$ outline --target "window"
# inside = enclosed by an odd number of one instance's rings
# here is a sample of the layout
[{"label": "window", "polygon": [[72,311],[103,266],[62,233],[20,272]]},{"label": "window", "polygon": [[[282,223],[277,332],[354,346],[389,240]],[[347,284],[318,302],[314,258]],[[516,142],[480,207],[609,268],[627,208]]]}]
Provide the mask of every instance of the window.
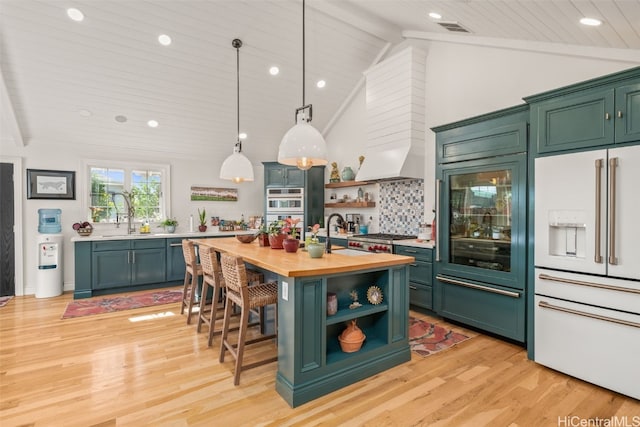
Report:
[{"label": "window", "polygon": [[89,196],[87,205],[90,220],[95,223],[113,223],[126,221],[129,210],[129,202],[134,213],[133,220],[137,222],[158,222],[167,216],[168,209],[169,167],[165,165],[158,165],[130,164],[115,162],[89,161],[86,168],[88,177],[87,182]]}]

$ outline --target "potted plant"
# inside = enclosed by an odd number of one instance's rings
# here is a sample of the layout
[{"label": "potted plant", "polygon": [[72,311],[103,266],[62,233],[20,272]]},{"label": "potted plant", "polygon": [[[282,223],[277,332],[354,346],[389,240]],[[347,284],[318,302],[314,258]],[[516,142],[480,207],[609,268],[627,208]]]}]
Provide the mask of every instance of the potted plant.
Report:
[{"label": "potted plant", "polygon": [[198,228],[200,232],[203,232],[207,230],[206,219],[206,209],[203,208],[202,212],[198,207],[198,211],[199,219],[200,224]]},{"label": "potted plant", "polygon": [[177,225],[178,225],[178,221],[174,218],[167,218],[161,222],[160,225],[162,228],[163,226],[167,233],[174,233]]},{"label": "potted plant", "polygon": [[305,245],[308,253],[311,258],[319,258],[323,256],[324,252],[324,245],[319,242],[317,235],[320,227],[319,224],[315,224],[313,227],[309,226],[309,228],[311,235]]},{"label": "potted plant", "polygon": [[268,234],[269,244],[272,249],[283,249],[282,241],[288,236],[282,232],[285,226],[285,222],[282,220],[277,220],[270,223],[268,229]]},{"label": "potted plant", "polygon": [[269,246],[269,233],[268,233],[266,224],[262,224],[259,229],[257,235],[258,242],[261,247]]},{"label": "potted plant", "polygon": [[286,252],[297,252],[299,245],[297,224],[301,221],[299,218],[295,219],[291,218],[286,218],[285,223],[285,227],[281,230],[288,235],[283,241],[283,246]]}]

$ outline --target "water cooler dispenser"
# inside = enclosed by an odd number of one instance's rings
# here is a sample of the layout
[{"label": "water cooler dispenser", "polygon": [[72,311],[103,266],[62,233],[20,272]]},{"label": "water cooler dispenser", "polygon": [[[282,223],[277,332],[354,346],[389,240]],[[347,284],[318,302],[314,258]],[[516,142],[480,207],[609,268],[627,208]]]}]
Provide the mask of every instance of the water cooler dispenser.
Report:
[{"label": "water cooler dispenser", "polygon": [[63,258],[63,235],[61,234],[61,209],[38,209],[39,219],[37,245],[37,267],[36,298],[44,298],[58,296],[62,294],[63,290],[63,270],[62,266]]}]

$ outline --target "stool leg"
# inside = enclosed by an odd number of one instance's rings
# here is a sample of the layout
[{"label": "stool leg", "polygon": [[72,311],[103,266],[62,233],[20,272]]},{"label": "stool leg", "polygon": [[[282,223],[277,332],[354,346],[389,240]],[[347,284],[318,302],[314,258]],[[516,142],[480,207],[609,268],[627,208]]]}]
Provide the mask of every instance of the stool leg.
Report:
[{"label": "stool leg", "polygon": [[199,308],[197,326],[197,333],[200,333],[202,324],[204,321],[203,317],[206,310],[206,300],[208,289],[211,286],[207,282],[203,280],[201,295],[199,304]]},{"label": "stool leg", "polygon": [[241,309],[241,320],[236,353],[236,358],[234,378],[234,385],[239,385],[240,375],[241,374],[243,357],[246,338],[248,320],[249,314],[249,310],[243,306]]},{"label": "stool leg", "polygon": [[219,360],[222,364],[224,362],[225,352],[228,344],[229,323],[230,325],[231,309],[233,304],[227,299],[224,311],[223,324],[222,332],[221,337],[221,346]]},{"label": "stool leg", "polygon": [[187,299],[188,285],[190,281],[189,278],[190,274],[189,274],[188,270],[185,269],[185,275],[183,285],[183,293],[181,305],[181,309],[180,314],[184,314],[184,310],[186,305],[185,302],[186,297]]},{"label": "stool leg", "polygon": [[197,287],[198,275],[191,274],[191,280],[189,300],[188,304],[187,319],[187,324],[191,324],[192,311],[194,304],[195,298],[195,294],[197,290]]},{"label": "stool leg", "polygon": [[217,312],[218,298],[218,294],[220,291],[219,286],[215,285],[213,287],[212,304],[211,308],[209,321],[210,323],[209,327],[208,340],[208,347],[212,347],[213,338],[215,330],[215,325]]}]

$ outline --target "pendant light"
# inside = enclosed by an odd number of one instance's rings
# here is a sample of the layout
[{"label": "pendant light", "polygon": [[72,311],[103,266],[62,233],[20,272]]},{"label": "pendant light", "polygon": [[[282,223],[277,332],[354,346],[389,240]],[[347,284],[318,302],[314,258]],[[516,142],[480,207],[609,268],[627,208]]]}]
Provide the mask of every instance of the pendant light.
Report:
[{"label": "pendant light", "polygon": [[237,142],[235,143],[233,153],[223,163],[220,170],[220,178],[239,183],[247,181],[254,181],[254,176],[252,164],[247,157],[242,154],[242,145],[240,139],[240,96],[239,73],[239,50],[243,42],[239,39],[234,39],[231,44],[237,50]]},{"label": "pendant light", "polygon": [[296,166],[300,169],[307,170],[316,165],[324,165],[328,164],[326,144],[323,137],[319,131],[309,124],[312,119],[312,104],[305,105],[305,1],[303,0],[303,9],[302,13],[303,23],[302,39],[303,49],[303,64],[302,69],[303,73],[302,102],[302,107],[296,109],[295,116],[296,123],[284,136],[279,147],[278,162],[285,165]]}]

